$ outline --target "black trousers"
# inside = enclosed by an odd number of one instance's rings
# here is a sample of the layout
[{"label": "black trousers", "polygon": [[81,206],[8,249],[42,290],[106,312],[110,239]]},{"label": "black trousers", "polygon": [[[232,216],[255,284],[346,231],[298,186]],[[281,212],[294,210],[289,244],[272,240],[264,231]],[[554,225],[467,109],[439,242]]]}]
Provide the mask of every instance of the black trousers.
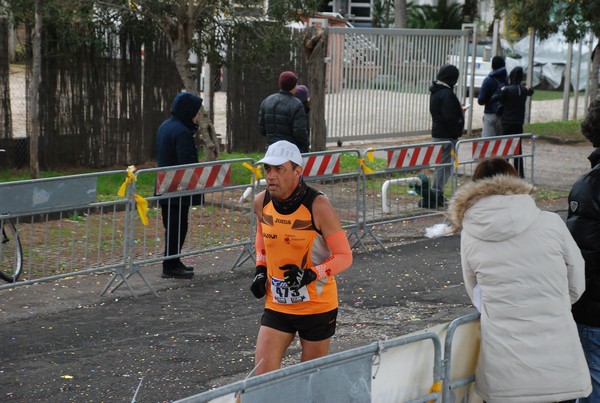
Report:
[{"label": "black trousers", "polygon": [[[165,244],[164,255],[165,257],[179,254],[184,243],[188,229],[188,222],[189,206],[169,203],[165,205],[161,205],[162,213],[162,219],[165,230]],[[176,268],[181,263],[180,258],[172,258],[163,260],[163,270],[168,270]]]},{"label": "black trousers", "polygon": [[[523,134],[523,125],[515,124],[502,124],[502,135]],[[524,174],[523,161],[521,157],[513,158],[513,164],[515,169],[521,178],[524,178]],[[521,146],[520,142],[519,145],[515,151],[515,155],[522,155]]]}]

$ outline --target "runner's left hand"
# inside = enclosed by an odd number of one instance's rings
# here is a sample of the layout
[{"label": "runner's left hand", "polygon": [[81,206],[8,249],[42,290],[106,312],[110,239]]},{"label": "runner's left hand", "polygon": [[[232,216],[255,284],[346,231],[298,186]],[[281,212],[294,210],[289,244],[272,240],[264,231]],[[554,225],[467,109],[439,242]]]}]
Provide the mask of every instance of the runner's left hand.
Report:
[{"label": "runner's left hand", "polygon": [[289,288],[293,290],[296,290],[316,280],[317,276],[315,272],[309,268],[300,268],[296,265],[292,264],[288,264],[280,267],[279,269],[284,270],[284,279]]}]

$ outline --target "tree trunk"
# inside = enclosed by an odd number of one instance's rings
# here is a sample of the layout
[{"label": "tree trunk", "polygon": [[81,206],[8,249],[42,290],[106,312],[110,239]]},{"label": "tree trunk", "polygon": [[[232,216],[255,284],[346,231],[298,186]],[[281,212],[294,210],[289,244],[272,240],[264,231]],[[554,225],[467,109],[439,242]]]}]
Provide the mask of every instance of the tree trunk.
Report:
[{"label": "tree trunk", "polygon": [[[176,67],[182,80],[186,91],[194,93],[197,93],[194,83],[194,75],[188,60],[188,55],[190,46],[183,41],[177,38],[172,38],[173,50]],[[218,141],[214,127],[204,106],[201,107],[201,112],[199,126],[199,134],[201,143],[204,150],[206,161],[213,161],[218,159],[219,151]],[[201,59],[199,54],[199,61]]]},{"label": "tree trunk", "polygon": [[32,76],[30,92],[30,115],[31,119],[30,124],[31,129],[30,138],[30,162],[30,176],[35,179],[39,177],[39,166],[38,143],[40,131],[39,116],[39,91],[41,80],[41,38],[43,9],[43,0],[36,0],[35,5],[35,22],[32,45],[32,55],[33,61]]},{"label": "tree trunk", "polygon": [[407,2],[406,0],[395,0],[395,28],[408,28]]},{"label": "tree trunk", "polygon": [[10,61],[8,36],[9,30],[9,21],[7,16],[0,15],[0,139],[7,139],[12,137],[12,118],[9,78],[10,77],[9,68]]},{"label": "tree trunk", "polygon": [[327,55],[327,36],[323,28],[313,27],[307,27],[304,40],[304,47],[308,68],[308,86],[311,92],[310,100],[309,127],[311,128],[310,137],[311,151],[321,151],[326,150],[326,140],[327,134],[325,118],[325,100],[326,84],[324,79],[326,66],[324,62]]},{"label": "tree trunk", "polygon": [[590,100],[594,100],[598,95],[598,70],[600,67],[600,44],[597,44],[593,52],[592,67],[588,82],[591,83],[589,88]]}]

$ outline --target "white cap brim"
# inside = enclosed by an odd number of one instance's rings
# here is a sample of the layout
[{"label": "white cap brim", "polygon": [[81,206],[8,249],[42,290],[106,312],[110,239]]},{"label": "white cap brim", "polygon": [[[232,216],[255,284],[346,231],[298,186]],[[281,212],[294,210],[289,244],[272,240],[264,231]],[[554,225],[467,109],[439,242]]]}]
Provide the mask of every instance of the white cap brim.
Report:
[{"label": "white cap brim", "polygon": [[297,146],[285,140],[281,140],[274,143],[269,146],[264,157],[255,164],[265,164],[275,166],[279,166],[284,164],[289,161],[301,166],[303,165],[303,158]]},{"label": "white cap brim", "polygon": [[258,164],[265,164],[273,166],[277,166],[282,165],[291,160],[284,158],[280,157],[268,156],[270,157],[265,157],[257,162],[255,163]]}]

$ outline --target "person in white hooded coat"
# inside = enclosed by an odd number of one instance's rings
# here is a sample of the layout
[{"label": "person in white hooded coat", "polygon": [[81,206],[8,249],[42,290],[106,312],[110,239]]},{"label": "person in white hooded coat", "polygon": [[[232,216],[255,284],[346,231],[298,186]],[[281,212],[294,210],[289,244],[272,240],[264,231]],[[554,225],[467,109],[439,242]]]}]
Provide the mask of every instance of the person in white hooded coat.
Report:
[{"label": "person in white hooded coat", "polygon": [[455,231],[461,230],[461,259],[465,287],[471,299],[481,312],[481,339],[475,382],[476,392],[488,403],[560,402],[587,396],[591,393],[590,377],[570,307],[583,293],[585,286],[584,262],[578,247],[560,216],[554,213],[540,210],[531,195],[534,186],[520,179],[512,166],[505,159],[495,157],[479,163],[473,175],[474,181],[460,188],[450,202],[448,214]]}]

